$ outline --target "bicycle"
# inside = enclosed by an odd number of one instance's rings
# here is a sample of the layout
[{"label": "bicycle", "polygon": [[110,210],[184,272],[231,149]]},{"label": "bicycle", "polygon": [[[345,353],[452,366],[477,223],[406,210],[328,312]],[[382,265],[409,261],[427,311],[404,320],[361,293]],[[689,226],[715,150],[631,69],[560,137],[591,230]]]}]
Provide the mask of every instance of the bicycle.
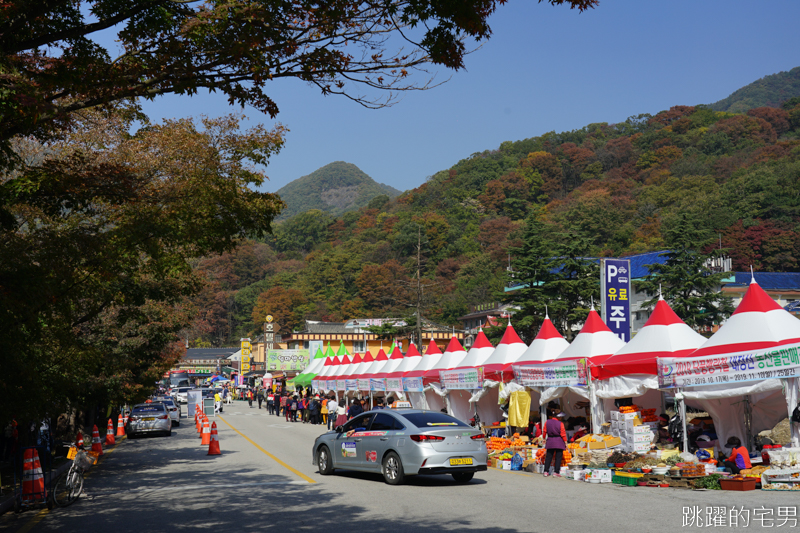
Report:
[{"label": "bicycle", "polygon": [[69,506],[77,500],[82,492],[84,480],[84,473],[88,467],[96,462],[96,458],[88,453],[84,450],[72,445],[65,445],[69,450],[67,457],[73,461],[68,471],[61,475],[54,485],[52,493],[55,504],[61,507]]}]

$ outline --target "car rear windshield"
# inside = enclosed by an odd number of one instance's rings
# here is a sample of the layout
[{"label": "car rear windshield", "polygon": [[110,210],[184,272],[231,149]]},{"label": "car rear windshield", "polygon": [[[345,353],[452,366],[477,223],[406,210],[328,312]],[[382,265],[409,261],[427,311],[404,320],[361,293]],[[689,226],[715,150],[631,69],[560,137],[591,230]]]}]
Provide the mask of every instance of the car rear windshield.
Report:
[{"label": "car rear windshield", "polygon": [[145,413],[164,412],[166,409],[163,404],[151,404],[153,405],[139,406],[134,407],[133,412],[134,414],[139,413]]},{"label": "car rear windshield", "polygon": [[465,423],[453,417],[443,413],[431,412],[427,412],[423,413],[403,413],[402,416],[418,428],[439,427],[468,426]]},{"label": "car rear windshield", "polygon": [[161,403],[168,406],[174,406],[174,401],[171,399],[167,400],[159,400],[159,403]]}]

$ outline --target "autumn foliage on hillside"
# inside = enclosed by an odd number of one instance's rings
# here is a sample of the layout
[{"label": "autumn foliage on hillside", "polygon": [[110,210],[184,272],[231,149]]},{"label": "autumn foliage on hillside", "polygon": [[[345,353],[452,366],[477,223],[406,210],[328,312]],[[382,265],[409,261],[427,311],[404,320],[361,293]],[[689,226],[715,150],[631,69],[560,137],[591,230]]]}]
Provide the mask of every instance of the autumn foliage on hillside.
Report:
[{"label": "autumn foliage on hillside", "polygon": [[544,226],[550,234],[586,244],[577,254],[612,257],[663,249],[665,233],[683,216],[703,235],[696,249],[726,248],[737,270],[800,271],[800,102],[791,99],[781,108],[756,108],[742,114],[716,112],[704,106],[677,106],[653,116],[641,115],[617,124],[596,123],[574,131],[548,134],[516,142],[505,142],[496,150],[478,153],[431,177],[428,182],[390,202],[385,200],[336,218],[314,210],[277,225],[273,238],[244,245],[228,259],[235,265],[237,254],[248,255],[265,247],[268,273],[255,286],[240,286],[249,298],[235,297],[237,307],[255,310],[230,328],[241,333],[258,330],[266,290],[297,290],[302,296],[292,312],[305,319],[342,320],[358,317],[402,316],[410,312],[409,282],[415,277],[417,240],[422,243],[423,273],[430,298],[428,318],[447,324],[458,324],[457,318],[469,312],[469,306],[498,300],[511,248],[520,244],[525,218],[536,205],[544,208]]}]

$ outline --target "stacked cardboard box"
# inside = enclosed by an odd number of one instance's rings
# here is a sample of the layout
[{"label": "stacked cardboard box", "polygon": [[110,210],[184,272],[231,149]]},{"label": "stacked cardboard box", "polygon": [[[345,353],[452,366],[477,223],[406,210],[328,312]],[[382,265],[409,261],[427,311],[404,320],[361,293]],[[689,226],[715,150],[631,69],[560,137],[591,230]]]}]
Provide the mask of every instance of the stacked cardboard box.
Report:
[{"label": "stacked cardboard box", "polygon": [[625,451],[630,452],[645,453],[650,449],[650,445],[653,441],[655,436],[654,429],[655,423],[643,423],[641,420],[641,412],[637,412],[621,413],[613,410],[611,413],[612,423],[611,430],[613,436],[619,436],[622,441],[622,446]]}]

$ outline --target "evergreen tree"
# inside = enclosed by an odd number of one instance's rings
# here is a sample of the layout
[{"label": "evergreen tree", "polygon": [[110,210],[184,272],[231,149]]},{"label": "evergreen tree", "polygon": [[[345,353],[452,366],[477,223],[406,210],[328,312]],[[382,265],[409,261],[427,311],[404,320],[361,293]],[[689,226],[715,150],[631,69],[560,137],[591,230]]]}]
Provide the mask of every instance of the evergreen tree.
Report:
[{"label": "evergreen tree", "polygon": [[708,268],[708,261],[721,255],[724,250],[715,250],[707,255],[697,251],[710,236],[696,224],[689,220],[686,214],[681,214],[677,221],[665,234],[665,241],[670,251],[661,255],[667,258],[665,263],[646,265],[651,273],[647,278],[637,284],[637,288],[645,290],[655,296],[643,304],[649,307],[654,306],[658,299],[659,289],[676,314],[689,326],[699,331],[705,330],[727,318],[734,311],[730,299],[719,292],[721,280],[729,274],[724,272],[714,273]]},{"label": "evergreen tree", "polygon": [[599,301],[600,291],[599,264],[597,260],[589,257],[591,243],[589,239],[574,233],[560,235],[556,249],[557,254],[552,263],[554,271],[553,278],[545,287],[549,302],[549,315],[554,324],[567,339],[571,340],[573,336],[573,327],[581,325],[587,318],[592,301]]},{"label": "evergreen tree", "polygon": [[[546,306],[552,296],[548,291],[548,285],[554,278],[552,271],[554,244],[550,237],[550,233],[543,220],[543,208],[535,208],[526,219],[522,245],[510,249],[512,260],[512,271],[507,272],[507,284],[516,288],[503,294],[501,298],[504,303],[512,303],[519,306],[520,310],[515,313],[513,324],[517,332],[525,342],[532,342],[544,319]],[[485,332],[491,338],[502,335],[505,328],[505,323],[501,328],[493,328],[499,330]]]}]

